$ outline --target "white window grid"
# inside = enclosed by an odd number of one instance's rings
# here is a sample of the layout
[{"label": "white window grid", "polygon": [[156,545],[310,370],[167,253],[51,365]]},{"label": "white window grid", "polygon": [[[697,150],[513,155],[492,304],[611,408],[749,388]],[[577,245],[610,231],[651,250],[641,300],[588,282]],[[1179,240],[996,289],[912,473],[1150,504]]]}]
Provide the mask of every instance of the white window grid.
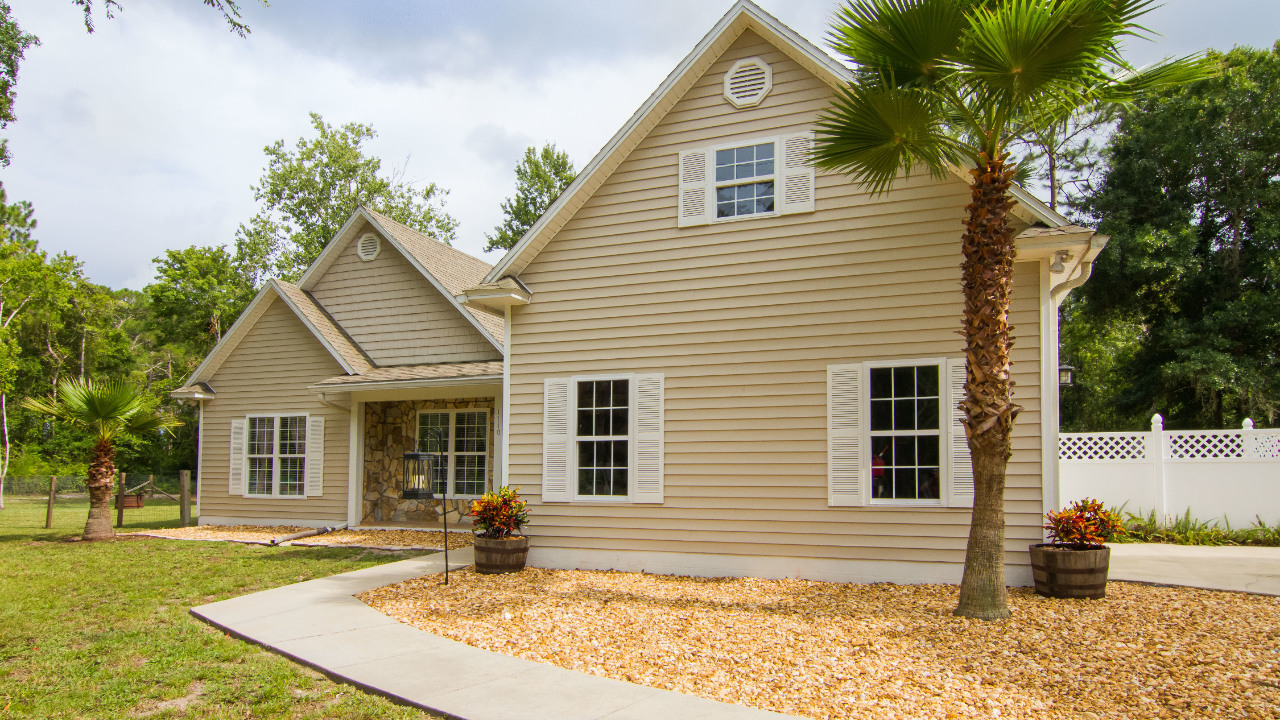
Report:
[{"label": "white window grid", "polygon": [[252,497],[305,497],[306,437],[307,415],[252,415],[247,418],[246,454],[247,474],[246,495]]},{"label": "white window grid", "polygon": [[[870,504],[883,505],[906,505],[939,506],[946,502],[947,492],[945,485],[948,466],[946,461],[947,435],[943,428],[949,428],[949,414],[947,410],[947,395],[944,388],[947,381],[945,361],[933,359],[907,359],[890,361],[874,361],[865,363],[863,369],[865,386],[862,416],[863,420],[862,443],[868,454],[867,462],[871,469],[867,476],[871,485],[866,491]],[[873,430],[871,420],[872,398],[872,372],[880,369],[921,368],[934,367],[938,374],[937,395],[916,396],[914,390],[911,396],[894,397],[892,401],[903,400],[936,399],[938,404],[937,427],[900,430]],[[917,440],[916,464],[897,464],[888,467],[903,468],[915,467],[918,475],[920,469],[936,469],[937,498],[875,498],[875,482],[874,447],[876,437],[902,438],[936,437],[938,448],[937,465],[919,465],[919,445]]]},{"label": "white window grid", "polygon": [[[732,145],[712,147],[711,154],[715,183],[715,220],[722,221],[772,215],[777,213],[778,193],[778,163],[782,161],[778,156],[777,138],[767,138]],[[761,208],[763,202],[769,206],[766,210]]]},{"label": "white window grid", "polygon": [[432,444],[423,429],[433,427],[440,430],[444,443],[445,466],[432,466],[432,490],[438,494],[446,490],[450,498],[478,498],[487,490],[489,442],[489,411],[483,408],[452,410],[424,410],[419,412],[417,450],[435,455],[440,449]]},{"label": "white window grid", "polygon": [[[633,459],[635,415],[635,401],[632,375],[600,375],[596,376],[578,376],[571,378],[570,401],[570,454],[569,483],[572,499],[595,502],[629,502],[634,479],[634,464]],[[584,408],[579,408],[580,388],[581,383],[597,383],[606,382],[623,382],[626,392],[626,405],[614,405],[611,396],[609,405],[592,404],[591,411],[610,412],[621,410],[626,414],[621,428],[614,428],[612,418],[610,422],[610,433],[606,435],[585,435],[579,433],[579,410]],[[622,474],[620,478],[610,480],[611,490],[614,483],[623,482],[625,491],[620,494],[598,494],[582,492],[580,470],[603,471]],[[582,442],[599,443],[610,443],[609,462],[584,467]],[[596,484],[593,479],[593,491]]]}]

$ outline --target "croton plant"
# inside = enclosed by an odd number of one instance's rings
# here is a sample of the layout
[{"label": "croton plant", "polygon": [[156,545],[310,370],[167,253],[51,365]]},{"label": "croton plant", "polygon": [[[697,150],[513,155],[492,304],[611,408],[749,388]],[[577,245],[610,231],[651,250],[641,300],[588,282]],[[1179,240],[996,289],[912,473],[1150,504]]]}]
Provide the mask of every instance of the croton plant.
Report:
[{"label": "croton plant", "polygon": [[1072,503],[1068,508],[1046,513],[1047,523],[1043,526],[1048,532],[1049,539],[1056,545],[1070,547],[1076,549],[1098,549],[1103,547],[1105,542],[1125,534],[1125,529],[1119,515],[1106,509],[1101,501],[1087,498]]},{"label": "croton plant", "polygon": [[481,531],[477,534],[484,538],[497,539],[519,536],[521,528],[528,520],[525,501],[519,499],[517,490],[508,486],[500,488],[497,492],[486,493],[478,500],[473,501],[469,514],[473,519],[474,525]]}]

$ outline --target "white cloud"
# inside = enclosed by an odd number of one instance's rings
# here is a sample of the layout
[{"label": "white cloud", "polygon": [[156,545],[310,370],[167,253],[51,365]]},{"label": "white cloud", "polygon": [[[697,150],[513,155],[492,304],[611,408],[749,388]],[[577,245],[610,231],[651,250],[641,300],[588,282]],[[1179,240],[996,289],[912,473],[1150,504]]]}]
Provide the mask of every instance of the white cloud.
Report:
[{"label": "white cloud", "polygon": [[[495,0],[478,3],[407,0],[355,3],[344,0],[274,0],[270,8],[241,3],[255,32],[246,40],[227,32],[220,17],[194,0],[125,0],[125,10],[89,37],[69,0],[11,0],[15,17],[44,42],[29,52],[18,84],[18,121],[7,128],[15,160],[2,176],[11,199],[31,199],[36,208],[42,245],[78,255],[95,282],[139,288],[151,278],[150,260],[167,248],[230,243],[237,226],[257,210],[249,186],[257,181],[265,162],[262,147],[279,138],[289,143],[310,133],[308,111],[320,112],[331,123],[364,122],[380,132],[369,148],[388,168],[406,165],[407,177],[450,189],[446,207],[461,222],[458,247],[477,256],[500,217],[499,203],[514,190],[513,168],[525,146],[555,141],[581,169],[731,4],[669,0],[624,4],[582,0],[554,3]],[[1156,55],[1190,52],[1197,35],[1183,32],[1203,22],[1196,3],[1171,3],[1153,16],[1152,28],[1170,35]],[[763,5],[805,36],[820,43],[834,2],[769,0]],[[1246,36],[1277,26],[1274,5],[1240,2],[1223,6],[1246,18],[1269,13],[1272,20],[1213,30],[1260,45]]]}]

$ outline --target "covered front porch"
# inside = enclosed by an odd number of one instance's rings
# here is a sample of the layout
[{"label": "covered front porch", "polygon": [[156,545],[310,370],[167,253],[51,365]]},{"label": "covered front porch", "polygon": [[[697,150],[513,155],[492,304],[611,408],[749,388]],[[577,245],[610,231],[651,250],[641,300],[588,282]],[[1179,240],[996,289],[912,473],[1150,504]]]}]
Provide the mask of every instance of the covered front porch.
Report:
[{"label": "covered front porch", "polygon": [[[501,473],[499,443],[502,394],[502,362],[493,362],[380,368],[364,375],[332,378],[314,386],[326,403],[346,395],[351,412],[351,461],[348,517],[351,527],[402,527],[440,529],[446,520],[450,529],[470,527],[467,514],[472,500],[493,489]],[[406,454],[425,453],[430,460],[426,465],[406,461]]]}]

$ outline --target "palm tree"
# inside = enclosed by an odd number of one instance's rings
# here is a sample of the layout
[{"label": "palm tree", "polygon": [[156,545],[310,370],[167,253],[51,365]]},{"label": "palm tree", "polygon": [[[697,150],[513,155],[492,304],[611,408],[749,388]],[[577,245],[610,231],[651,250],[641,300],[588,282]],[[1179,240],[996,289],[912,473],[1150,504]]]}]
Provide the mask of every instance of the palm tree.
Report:
[{"label": "palm tree", "polygon": [[962,237],[963,328],[968,366],[963,409],[975,480],[975,498],[957,615],[994,620],[1009,616],[1004,578],[1004,487],[1013,423],[1020,409],[1012,400],[1009,313],[1015,246],[1009,211],[1015,203],[1009,191],[1021,163],[1008,152],[1018,139],[1061,123],[1083,109],[1101,103],[1128,103],[1141,91],[1196,79],[1210,73],[1204,59],[1193,56],[1136,71],[1120,55],[1122,41],[1145,30],[1134,21],[1151,7],[1152,0],[849,0],[835,15],[829,43],[854,65],[855,80],[841,90],[819,121],[815,160],[818,167],[841,171],[880,194],[921,166],[938,178],[955,165],[967,166],[974,180]]},{"label": "palm tree", "polygon": [[93,458],[89,466],[87,484],[90,497],[90,509],[83,536],[83,540],[102,540],[114,538],[109,505],[115,471],[114,458],[116,441],[123,437],[138,436],[177,426],[179,422],[159,414],[136,387],[123,383],[73,379],[60,383],[58,394],[43,399],[27,398],[22,405],[28,409],[48,415],[89,432],[94,436]]}]

